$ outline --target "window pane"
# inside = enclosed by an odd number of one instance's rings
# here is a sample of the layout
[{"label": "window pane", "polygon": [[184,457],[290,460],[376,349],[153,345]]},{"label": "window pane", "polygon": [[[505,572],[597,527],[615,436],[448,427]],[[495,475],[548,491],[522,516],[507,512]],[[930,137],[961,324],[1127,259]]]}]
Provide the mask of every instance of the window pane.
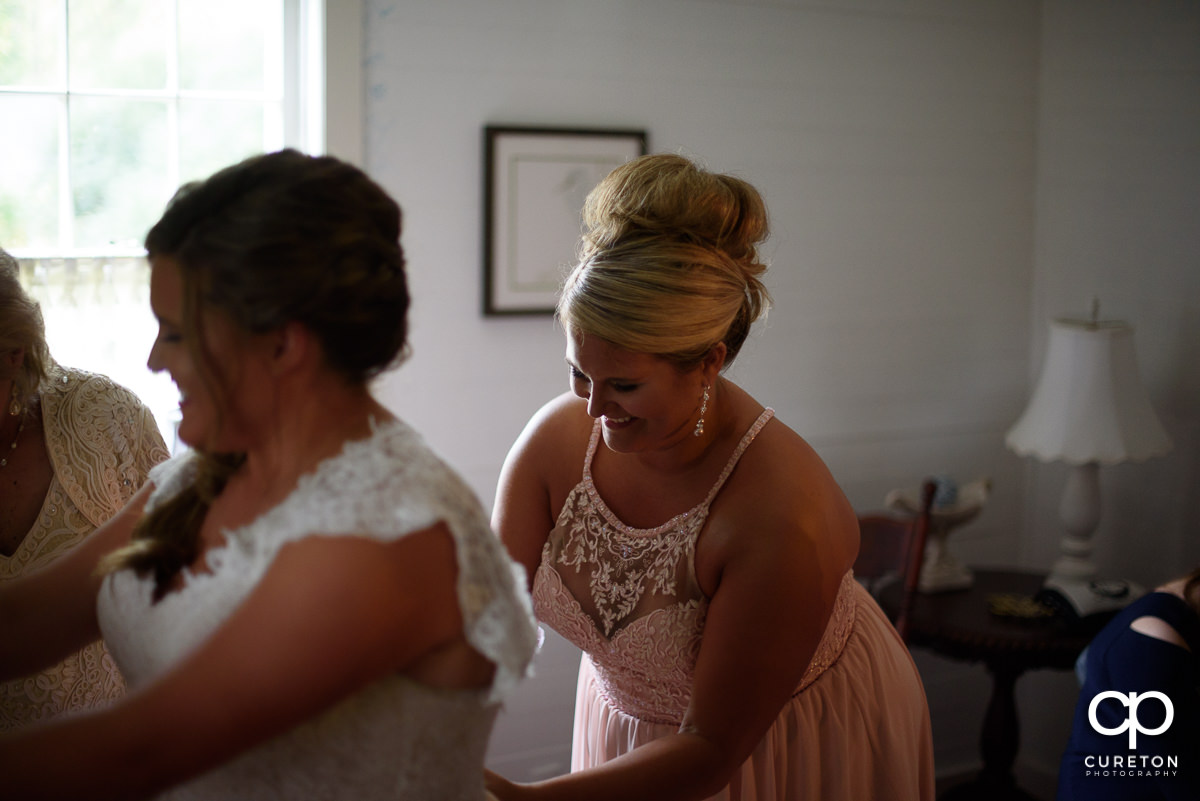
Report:
[{"label": "window pane", "polygon": [[279,84],[280,69],[274,64],[282,59],[283,13],[281,0],[179,0],[180,88],[186,90],[282,93]]},{"label": "window pane", "polygon": [[40,303],[45,320],[46,336],[51,354],[61,364],[104,374],[135,392],[151,409],[169,447],[174,443],[174,424],[178,418],[178,394],[166,373],[152,374],[144,363],[156,335],[157,323],[151,312],[148,298],[149,268],[144,257],[130,258],[27,259],[21,263],[21,280],[30,295]]},{"label": "window pane", "polygon": [[[241,101],[181,100],[179,104],[180,156],[180,182],[203,178],[224,167],[267,149],[278,149],[278,143],[264,143],[264,104]],[[278,109],[271,109],[278,115]]]},{"label": "window pane", "polygon": [[75,214],[75,248],[109,246],[140,248],[148,228],[157,220],[175,187],[171,186],[167,156],[167,104],[159,101],[95,98],[71,98],[71,163],[72,191]]},{"label": "window pane", "polygon": [[164,89],[167,84],[167,44],[172,34],[169,27],[168,6],[164,0],[71,0],[69,8],[70,81],[72,89]]},{"label": "window pane", "polygon": [[58,243],[58,209],[59,201],[58,160],[60,99],[29,96],[0,95],[0,154],[5,154],[0,172],[0,243],[5,249],[20,248],[54,248]]},{"label": "window pane", "polygon": [[0,0],[0,85],[23,86],[60,86],[63,82],[61,50],[63,18],[63,3],[59,0]]}]

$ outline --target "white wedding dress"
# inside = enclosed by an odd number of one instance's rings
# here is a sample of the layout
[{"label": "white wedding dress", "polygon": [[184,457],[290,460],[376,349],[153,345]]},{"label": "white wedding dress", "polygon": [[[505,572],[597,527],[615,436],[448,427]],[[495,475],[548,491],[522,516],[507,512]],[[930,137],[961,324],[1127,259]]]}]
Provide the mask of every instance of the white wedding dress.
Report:
[{"label": "white wedding dress", "polygon": [[[184,588],[152,604],[153,580],[126,569],[104,580],[97,609],[104,638],[132,689],[163,674],[216,630],[258,583],[283,545],[310,536],[365,536],[389,542],[443,520],[452,532],[458,557],[458,597],[468,641],[497,666],[491,687],[470,691],[435,689],[399,675],[380,681],[314,719],[166,793],[162,798],[249,801],[260,799],[326,799],[435,801],[484,798],[482,767],[486,745],[500,701],[524,675],[535,647],[535,628],[523,577],[492,533],[481,506],[467,485],[402,421],[378,424],[369,439],[348,443],[341,454],[321,463],[283,502],[253,522],[228,533],[227,545],[206,554],[209,572],[187,573]],[[174,494],[193,477],[195,461],[187,454],[155,467],[149,478],[156,485],[147,508]],[[329,658],[314,648],[313,659]]]}]

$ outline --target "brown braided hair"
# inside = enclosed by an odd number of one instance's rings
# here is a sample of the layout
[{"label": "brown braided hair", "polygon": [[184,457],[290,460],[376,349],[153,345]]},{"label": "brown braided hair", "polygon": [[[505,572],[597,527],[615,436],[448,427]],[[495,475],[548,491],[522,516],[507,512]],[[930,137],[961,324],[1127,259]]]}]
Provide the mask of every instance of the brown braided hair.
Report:
[{"label": "brown braided hair", "polygon": [[[360,169],[329,156],[311,157],[290,149],[251,158],[181,188],[145,239],[149,259],[168,256],[179,266],[183,282],[183,335],[208,389],[219,400],[225,393],[203,347],[203,309],[218,309],[247,332],[266,333],[293,321],[303,324],[319,341],[326,364],[352,384],[363,384],[399,362],[407,352],[407,314],[410,301],[400,242],[401,212],[395,201]],[[110,555],[100,566],[103,572],[127,568],[155,578],[155,600],[164,595],[179,572],[195,560],[199,551],[199,532],[209,506],[244,460],[244,454],[196,452],[196,475],[188,487],[155,506],[136,524],[130,545]]]}]

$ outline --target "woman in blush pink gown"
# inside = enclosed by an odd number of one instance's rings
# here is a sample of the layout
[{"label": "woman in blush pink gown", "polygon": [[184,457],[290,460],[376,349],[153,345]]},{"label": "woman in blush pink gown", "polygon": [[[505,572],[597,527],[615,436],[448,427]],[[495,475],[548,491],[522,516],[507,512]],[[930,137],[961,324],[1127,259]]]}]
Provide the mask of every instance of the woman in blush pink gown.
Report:
[{"label": "woman in blush pink gown", "polygon": [[515,784],[491,774],[488,788],[501,799],[723,799],[746,801],[931,799],[934,785],[930,723],[923,687],[907,650],[874,601],[854,580],[850,570],[858,549],[857,517],[824,464],[806,442],[724,374],[768,301],[756,248],[767,235],[766,211],[757,190],[738,178],[709,172],[676,155],[646,156],[616,169],[588,196],[581,260],[568,278],[559,304],[572,390],[539,410],[511,451],[501,477],[493,522],[510,551],[529,571],[536,615],[584,651],[576,701],[572,773],[534,784]]}]

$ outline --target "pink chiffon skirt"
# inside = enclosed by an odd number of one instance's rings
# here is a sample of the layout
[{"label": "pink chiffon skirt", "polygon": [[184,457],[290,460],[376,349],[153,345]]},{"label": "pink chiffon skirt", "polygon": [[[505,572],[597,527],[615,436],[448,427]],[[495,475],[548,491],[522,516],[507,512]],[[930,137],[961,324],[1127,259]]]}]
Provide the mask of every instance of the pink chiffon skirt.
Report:
[{"label": "pink chiffon skirt", "polygon": [[[930,720],[924,689],[909,652],[874,600],[860,586],[855,593],[855,621],[839,658],[814,681],[791,698],[750,757],[733,776],[729,785],[709,801],[867,801],[873,799],[927,801],[934,798],[934,771]],[[591,662],[585,653],[581,663],[576,702],[572,771],[598,766],[645,743],[677,731],[678,726],[641,720],[612,708],[598,691]]]}]

